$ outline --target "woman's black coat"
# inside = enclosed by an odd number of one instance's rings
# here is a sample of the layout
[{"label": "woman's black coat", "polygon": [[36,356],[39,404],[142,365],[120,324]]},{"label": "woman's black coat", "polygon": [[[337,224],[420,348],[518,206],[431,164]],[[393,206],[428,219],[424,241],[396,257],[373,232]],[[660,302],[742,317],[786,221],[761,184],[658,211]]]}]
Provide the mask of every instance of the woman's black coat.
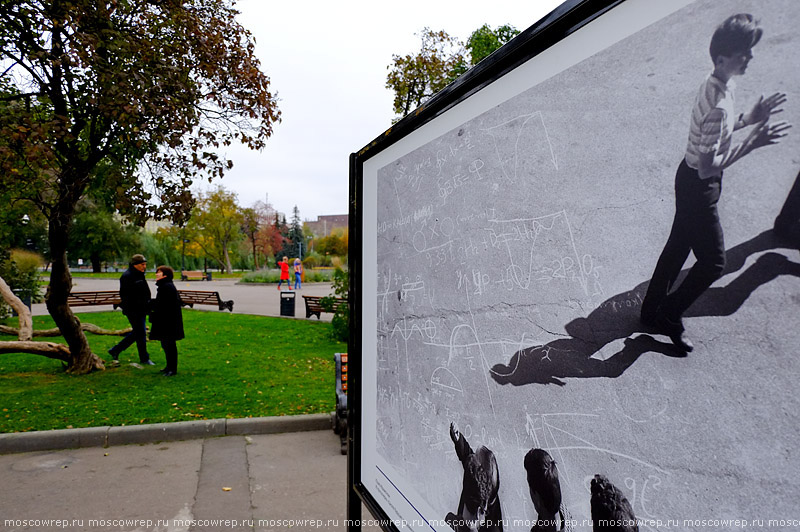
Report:
[{"label": "woman's black coat", "polygon": [[164,278],[157,281],[157,295],[153,302],[150,317],[151,326],[150,335],[150,340],[180,340],[184,338],[181,304],[180,298],[172,280]]}]

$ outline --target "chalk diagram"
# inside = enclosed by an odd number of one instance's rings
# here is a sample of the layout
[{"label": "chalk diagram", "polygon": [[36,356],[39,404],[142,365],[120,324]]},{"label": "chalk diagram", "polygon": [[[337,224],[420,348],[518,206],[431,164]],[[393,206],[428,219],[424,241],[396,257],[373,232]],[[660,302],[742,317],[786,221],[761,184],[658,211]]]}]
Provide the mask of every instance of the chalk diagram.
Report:
[{"label": "chalk diagram", "polygon": [[521,147],[525,148],[525,156],[534,163],[544,164],[548,157],[554,168],[558,171],[558,162],[541,111],[537,111],[530,114],[519,116],[511,120],[486,129],[493,141],[494,148],[505,178],[512,183],[517,181],[519,164],[521,157]]},{"label": "chalk diagram", "polygon": [[[405,389],[415,389],[422,375],[432,394],[451,399],[475,393],[476,383],[466,384],[464,375],[480,374],[490,412],[495,412],[490,375],[492,358],[505,357],[548,332],[547,328],[537,323],[541,312],[531,304],[525,313],[528,329],[499,331],[494,317],[487,321],[487,309],[500,308],[509,293],[520,299],[554,303],[563,300],[566,282],[567,298],[584,299],[599,291],[599,275],[590,256],[580,255],[566,210],[528,217],[505,216],[507,197],[486,206],[482,212],[463,212],[460,204],[495,190],[499,181],[515,183],[542,166],[558,171],[558,159],[541,111],[533,111],[485,128],[468,123],[398,160],[379,171],[377,330],[378,340],[379,382],[391,382],[400,395]],[[502,267],[483,268],[492,261],[502,262]],[[524,292],[537,292],[533,298]]]},{"label": "chalk diagram", "polygon": [[[531,201],[543,179],[552,178],[559,169],[557,153],[539,110],[490,126],[468,123],[382,169],[379,173],[377,263],[377,451],[443,510],[452,506],[448,493],[430,487],[425,480],[453,459],[447,428],[454,421],[476,442],[496,451],[502,472],[515,470],[514,457],[532,446],[549,448],[560,461],[573,490],[584,490],[580,464],[587,453],[630,464],[630,482],[642,483],[649,475],[660,480],[668,472],[621,449],[613,449],[598,440],[596,425],[602,421],[598,414],[565,413],[527,414],[528,403],[497,397],[503,391],[491,377],[492,365],[531,345],[542,345],[566,335],[564,312],[581,313],[587,303],[604,299],[601,266],[581,246],[566,209]],[[556,349],[542,351],[544,357],[559,357]],[[583,457],[573,469],[574,457]]]}]

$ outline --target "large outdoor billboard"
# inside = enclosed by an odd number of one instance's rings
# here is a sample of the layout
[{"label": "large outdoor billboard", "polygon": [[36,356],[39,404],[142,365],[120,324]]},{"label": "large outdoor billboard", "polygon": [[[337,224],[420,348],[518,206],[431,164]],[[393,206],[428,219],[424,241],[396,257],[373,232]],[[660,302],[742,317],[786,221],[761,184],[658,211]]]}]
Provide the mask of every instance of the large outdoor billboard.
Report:
[{"label": "large outdoor billboard", "polygon": [[[353,402],[352,484],[373,510],[408,530],[475,530],[592,529],[592,519],[636,519],[640,530],[758,527],[786,530],[800,528],[800,452],[800,400],[796,391],[800,365],[800,184],[800,132],[787,126],[800,123],[800,3],[795,0],[627,0],[618,2],[569,2],[540,29],[523,34],[526,43],[490,58],[498,68],[485,68],[354,156],[354,310],[357,400]],[[601,513],[616,501],[617,514]]]}]

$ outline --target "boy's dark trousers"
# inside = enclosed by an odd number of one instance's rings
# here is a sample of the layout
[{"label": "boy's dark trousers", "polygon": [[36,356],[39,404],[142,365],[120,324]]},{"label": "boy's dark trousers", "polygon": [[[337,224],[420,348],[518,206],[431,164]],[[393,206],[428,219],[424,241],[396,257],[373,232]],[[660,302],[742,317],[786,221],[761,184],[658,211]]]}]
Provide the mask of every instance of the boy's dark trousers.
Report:
[{"label": "boy's dark trousers", "polygon": [[[643,322],[653,324],[658,314],[679,325],[683,314],[721,275],[725,267],[725,251],[722,228],[718,217],[717,204],[720,196],[722,176],[702,180],[697,171],[689,167],[684,159],[677,170],[675,181],[676,211],[670,235],[658,261],[642,305],[641,317]],[[680,285],[670,292],[691,250],[698,259]]]},{"label": "boy's dark trousers", "polygon": [[135,342],[137,346],[140,362],[146,362],[150,358],[147,349],[146,315],[135,315],[125,314],[132,328],[131,332],[127,333],[119,343],[108,351],[114,359],[118,358],[119,354]]},{"label": "boy's dark trousers", "polygon": [[775,230],[779,232],[784,231],[788,231],[800,224],[800,174],[799,172],[780,213],[776,219],[774,224]]}]

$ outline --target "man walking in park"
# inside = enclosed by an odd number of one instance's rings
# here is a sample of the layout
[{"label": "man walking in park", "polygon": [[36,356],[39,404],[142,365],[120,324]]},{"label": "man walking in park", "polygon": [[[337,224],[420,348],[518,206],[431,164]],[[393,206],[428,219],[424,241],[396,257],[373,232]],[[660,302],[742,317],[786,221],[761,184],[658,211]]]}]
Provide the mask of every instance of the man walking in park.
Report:
[{"label": "man walking in park", "polygon": [[[786,94],[776,93],[766,98],[762,96],[749,113],[734,114],[734,76],[743,76],[752,57],[752,48],[760,41],[763,31],[751,14],[738,14],[730,17],[717,27],[711,39],[710,53],[715,69],[701,86],[692,111],[687,149],[675,177],[676,210],[670,235],[658,261],[641,308],[641,320],[669,337],[676,346],[687,352],[694,350],[685,330],[681,316],[722,274],[726,261],[723,234],[716,206],[720,197],[723,170],[757,148],[777,143],[790,126],[784,122],[769,124],[768,120],[786,100]],[[678,287],[673,286],[691,250],[697,261]],[[732,132],[747,126],[755,126],[741,144],[732,147]]]},{"label": "man walking in park", "polygon": [[136,254],[132,257],[129,268],[120,276],[120,291],[121,307],[130,324],[132,329],[118,344],[107,351],[112,357],[112,366],[119,366],[119,354],[135,342],[137,346],[139,357],[139,363],[147,365],[154,365],[147,351],[146,322],[146,317],[150,303],[151,295],[145,276],[147,264],[146,258],[140,254]]}]

